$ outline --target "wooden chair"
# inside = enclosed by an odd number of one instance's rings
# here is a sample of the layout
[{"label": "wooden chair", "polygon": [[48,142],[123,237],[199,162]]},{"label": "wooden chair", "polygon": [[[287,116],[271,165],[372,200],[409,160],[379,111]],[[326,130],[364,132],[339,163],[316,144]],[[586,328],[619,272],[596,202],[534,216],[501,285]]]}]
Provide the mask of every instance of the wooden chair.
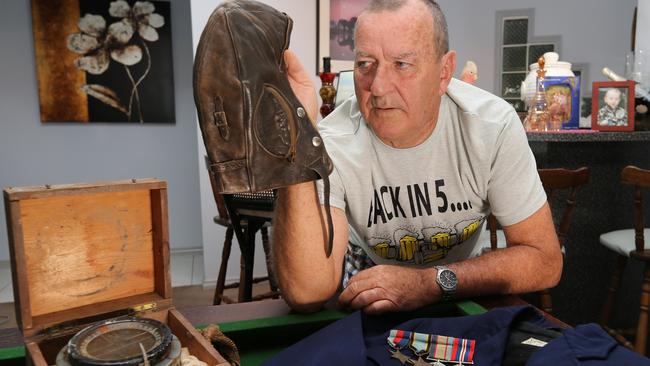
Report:
[{"label": "wooden chair", "polygon": [[[213,304],[218,306],[221,302],[230,303],[236,302],[222,294],[225,289],[239,287],[238,302],[245,302],[279,297],[279,291],[272,270],[270,243],[267,229],[271,224],[273,215],[275,194],[272,190],[255,193],[246,193],[225,195],[217,193],[215,177],[208,167],[208,172],[215,201],[217,205],[218,215],[214,217],[214,222],[225,227],[226,232],[217,282],[213,299]],[[240,261],[240,281],[227,285],[225,283],[228,261],[230,256],[233,236],[237,238],[241,254]],[[269,276],[253,278],[253,271],[255,247],[255,239],[257,231],[261,231],[263,248],[265,255]],[[269,279],[270,291],[255,297],[252,296],[252,285]],[[211,165],[206,155],[206,167]]]},{"label": "wooden chair", "polygon": [[[553,204],[556,201],[555,196],[558,191],[566,191],[567,193],[565,205],[559,223],[557,230],[558,237],[562,252],[565,253],[565,249],[566,239],[569,231],[576,206],[576,197],[579,188],[587,183],[589,179],[589,170],[585,166],[574,170],[570,170],[562,168],[550,169],[538,169],[539,175],[546,193],[549,204],[555,207],[560,202]],[[506,248],[506,240],[504,232],[498,228],[498,224],[496,218],[490,214],[487,220],[487,224],[489,235],[489,241],[484,234],[479,240],[484,248],[489,247],[489,250],[496,250]],[[540,307],[548,313],[552,313],[552,298],[549,290],[546,289],[539,292],[540,300]]]},{"label": "wooden chair", "polygon": [[[620,183],[633,186],[634,192],[634,228],[614,231],[602,234],[600,238],[600,243],[617,254],[617,266],[611,278],[611,282],[601,316],[601,325],[613,335],[619,342],[641,354],[645,355],[648,329],[648,309],[650,305],[650,249],[645,249],[645,242],[644,238],[650,235],[650,228],[644,227],[642,190],[650,188],[650,170],[646,170],[633,166],[627,166],[621,171]],[[641,291],[641,297],[638,324],[637,324],[635,344],[633,345],[618,331],[613,330],[609,326],[617,292],[621,282],[623,272],[630,256],[644,263],[644,276]]]}]

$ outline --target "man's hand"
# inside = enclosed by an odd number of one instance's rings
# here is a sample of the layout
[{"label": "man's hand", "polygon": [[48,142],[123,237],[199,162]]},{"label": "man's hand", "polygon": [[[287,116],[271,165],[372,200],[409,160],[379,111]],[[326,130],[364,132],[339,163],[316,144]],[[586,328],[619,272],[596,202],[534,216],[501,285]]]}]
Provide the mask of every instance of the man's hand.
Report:
[{"label": "man's hand", "polygon": [[284,54],[284,59],[286,66],[287,74],[292,90],[306,110],[313,124],[315,124],[317,119],[318,107],[318,101],[316,91],[310,75],[304,68],[295,53],[287,49]]},{"label": "man's hand", "polygon": [[378,265],[362,271],[352,277],[347,287],[341,294],[339,298],[339,306],[355,309],[363,309],[366,313],[375,314],[391,311],[413,310],[434,302],[440,299],[440,292],[435,281],[435,269],[417,269],[392,265]]}]

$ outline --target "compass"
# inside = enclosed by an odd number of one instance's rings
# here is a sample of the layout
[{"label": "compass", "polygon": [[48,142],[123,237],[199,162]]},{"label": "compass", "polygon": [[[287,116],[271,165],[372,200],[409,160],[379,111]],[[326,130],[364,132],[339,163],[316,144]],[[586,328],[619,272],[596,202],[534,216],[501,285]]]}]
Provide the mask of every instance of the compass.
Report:
[{"label": "compass", "polygon": [[178,343],[176,337],[172,335],[168,326],[161,322],[151,319],[126,317],[113,319],[92,325],[82,330],[72,337],[66,346],[62,349],[57,358],[57,366],[61,358],[61,365],[86,366],[135,366],[144,363],[143,349],[150,364],[154,365],[171,356],[169,353],[173,340]]}]

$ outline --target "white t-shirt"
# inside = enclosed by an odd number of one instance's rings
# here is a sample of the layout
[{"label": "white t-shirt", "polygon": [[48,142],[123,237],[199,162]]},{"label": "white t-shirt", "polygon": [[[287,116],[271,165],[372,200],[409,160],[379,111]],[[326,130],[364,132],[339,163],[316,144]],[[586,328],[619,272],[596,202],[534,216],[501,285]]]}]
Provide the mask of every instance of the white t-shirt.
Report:
[{"label": "white t-shirt", "polygon": [[[331,176],[331,205],[345,210],[349,226],[351,250],[361,248],[374,264],[400,264],[416,266],[429,266],[462,260],[478,254],[477,232],[491,211],[502,225],[510,225],[521,221],[537,211],[545,203],[546,198],[522,124],[515,112],[505,101],[483,90],[454,79],[442,99],[437,125],[431,135],[417,147],[397,149],[384,144],[374,133],[362,116],[355,97],[351,97],[319,124],[319,129],[335,168]],[[318,189],[320,198],[323,203],[323,183],[319,180]]]}]

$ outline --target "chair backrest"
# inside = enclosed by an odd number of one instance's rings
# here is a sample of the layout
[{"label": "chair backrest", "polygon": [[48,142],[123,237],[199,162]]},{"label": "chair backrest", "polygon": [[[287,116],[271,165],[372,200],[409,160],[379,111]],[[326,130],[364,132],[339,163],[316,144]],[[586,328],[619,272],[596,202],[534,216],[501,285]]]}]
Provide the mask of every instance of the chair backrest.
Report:
[{"label": "chair backrest", "polygon": [[650,170],[645,170],[631,165],[626,167],[621,171],[620,181],[622,184],[631,185],[634,187],[635,219],[635,243],[636,251],[640,253],[644,251],[644,227],[643,208],[642,189],[650,188]]},{"label": "chair backrest", "polygon": [[265,218],[270,220],[273,216],[276,194],[276,190],[266,190],[261,192],[251,193],[230,194],[224,195],[225,202],[227,207],[230,211],[232,217],[236,215],[241,218],[249,217]]},{"label": "chair backrest", "polygon": [[[538,173],[547,196],[548,204],[553,206],[554,199],[557,191],[568,191],[564,208],[557,231],[560,245],[564,246],[576,207],[576,198],[578,189],[589,181],[589,171],[587,167],[583,167],[573,170],[561,168],[545,169],[538,169]],[[490,242],[492,251],[497,249],[497,237],[496,232],[498,224],[496,219],[492,214],[488,218],[488,227],[490,231]]]}]

